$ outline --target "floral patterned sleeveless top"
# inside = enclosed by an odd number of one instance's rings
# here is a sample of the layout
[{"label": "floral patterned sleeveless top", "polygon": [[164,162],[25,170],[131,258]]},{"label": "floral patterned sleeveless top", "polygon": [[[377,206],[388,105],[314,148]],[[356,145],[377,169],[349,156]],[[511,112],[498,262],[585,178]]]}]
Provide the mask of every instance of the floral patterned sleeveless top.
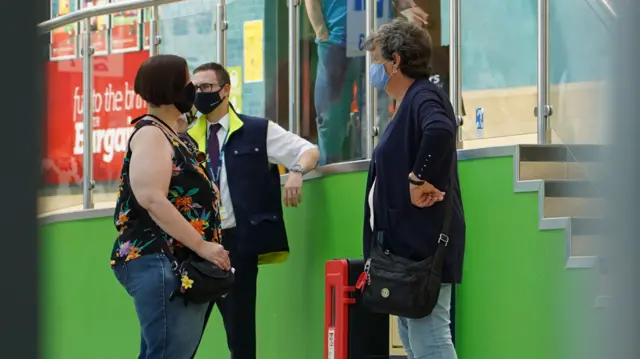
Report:
[{"label": "floral patterned sleeveless top", "polygon": [[[157,118],[153,117],[159,124],[149,119],[149,114],[134,120],[135,126],[131,139],[138,130],[146,126],[155,126],[161,129],[174,148],[173,165],[173,170],[168,191],[168,199],[190,224],[201,234],[203,240],[221,242],[221,225],[219,209],[220,198],[218,189],[210,179],[201,159],[202,155],[196,155],[192,140],[186,134],[178,136],[190,148],[186,148],[177,141],[173,139],[169,131],[175,133],[165,124]],[[114,220],[115,226],[118,232],[111,254],[111,265],[121,262],[129,262],[147,254],[162,252],[164,247],[160,240],[167,241],[168,246],[176,256],[181,257],[180,253],[188,254],[189,250],[180,243],[172,238],[156,225],[149,215],[147,211],[138,204],[130,186],[129,173],[131,150],[128,149],[123,163],[118,191]],[[155,233],[160,233],[163,238],[157,238]]]}]

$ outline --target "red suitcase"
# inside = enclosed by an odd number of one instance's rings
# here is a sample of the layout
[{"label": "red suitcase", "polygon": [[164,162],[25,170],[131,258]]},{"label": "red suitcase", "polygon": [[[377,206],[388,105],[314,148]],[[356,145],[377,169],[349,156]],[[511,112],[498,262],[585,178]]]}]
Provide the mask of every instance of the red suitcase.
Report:
[{"label": "red suitcase", "polygon": [[364,268],[364,259],[344,259],[327,261],[325,268],[325,342],[324,359],[389,359],[389,316],[370,312],[363,307],[360,298],[360,292],[356,290],[355,285]]}]

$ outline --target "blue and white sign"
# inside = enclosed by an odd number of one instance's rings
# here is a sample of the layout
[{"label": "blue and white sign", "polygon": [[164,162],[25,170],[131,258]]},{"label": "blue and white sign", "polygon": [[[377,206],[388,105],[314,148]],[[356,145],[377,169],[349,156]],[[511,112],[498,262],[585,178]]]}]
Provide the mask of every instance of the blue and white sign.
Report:
[{"label": "blue and white sign", "polygon": [[[347,57],[357,57],[365,55],[364,45],[366,26],[366,2],[369,0],[347,0],[347,39],[346,37],[347,46],[346,51]],[[391,0],[374,0],[376,3],[376,25],[379,26],[391,20],[392,19]]]}]

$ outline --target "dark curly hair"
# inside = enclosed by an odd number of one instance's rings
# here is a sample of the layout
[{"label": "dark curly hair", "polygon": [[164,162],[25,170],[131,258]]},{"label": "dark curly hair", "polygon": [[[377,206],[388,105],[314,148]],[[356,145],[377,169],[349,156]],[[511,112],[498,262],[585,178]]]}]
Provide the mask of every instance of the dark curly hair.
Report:
[{"label": "dark curly hair", "polygon": [[401,58],[399,69],[403,74],[413,79],[423,79],[428,78],[431,74],[431,58],[432,50],[431,39],[427,31],[421,27],[402,19],[395,19],[390,22],[381,26],[378,31],[373,33],[365,39],[365,49],[368,51],[373,51],[375,47],[379,47],[382,58],[389,61],[393,60],[392,54],[396,53]]}]

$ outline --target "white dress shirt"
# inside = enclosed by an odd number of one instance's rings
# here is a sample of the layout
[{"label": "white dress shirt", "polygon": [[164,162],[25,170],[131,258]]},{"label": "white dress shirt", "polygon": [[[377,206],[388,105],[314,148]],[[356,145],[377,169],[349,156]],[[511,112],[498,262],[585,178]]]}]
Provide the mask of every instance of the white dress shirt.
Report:
[{"label": "white dress shirt", "polygon": [[[297,163],[304,152],[315,147],[312,143],[284,129],[273,121],[269,121],[267,132],[266,145],[267,156],[270,163],[283,166],[288,169]],[[236,224],[231,198],[228,185],[225,160],[223,157],[220,176],[221,212],[221,224],[223,229],[235,228]],[[217,134],[221,152],[229,127],[229,117],[227,113],[218,123],[222,125]],[[208,122],[207,136],[209,135],[211,127],[214,123]]]}]

